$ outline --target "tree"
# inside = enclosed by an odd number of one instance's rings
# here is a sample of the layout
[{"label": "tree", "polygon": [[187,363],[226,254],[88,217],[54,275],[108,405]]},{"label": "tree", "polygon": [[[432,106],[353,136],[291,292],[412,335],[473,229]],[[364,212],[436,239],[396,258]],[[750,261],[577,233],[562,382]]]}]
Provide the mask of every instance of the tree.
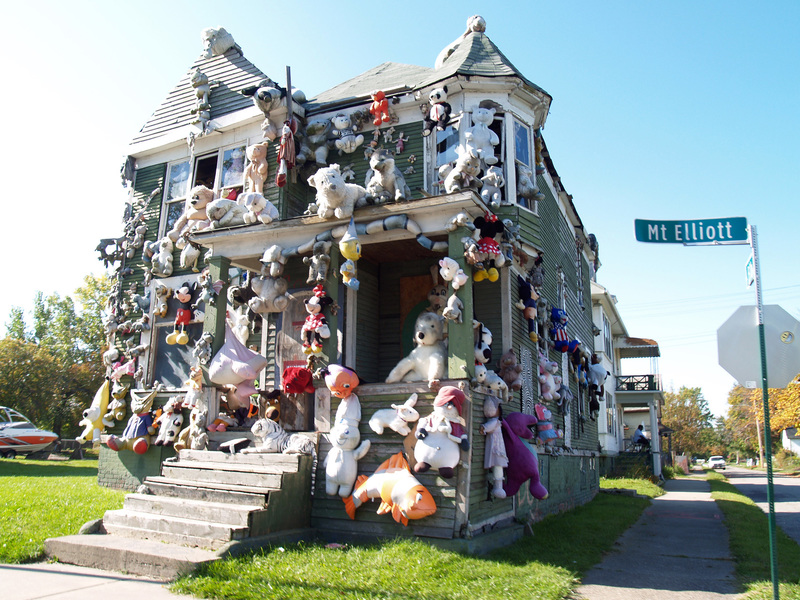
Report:
[{"label": "tree", "polygon": [[[82,410],[90,404],[96,390],[101,384],[105,375],[101,358],[105,343],[102,321],[102,310],[112,285],[111,278],[104,276],[86,276],[83,286],[74,293],[78,306],[70,295],[63,298],[56,294],[45,297],[40,291],[36,294],[32,313],[33,321],[31,330],[26,327],[23,309],[15,307],[11,312],[3,347],[4,355],[0,360],[0,398],[6,404],[19,410],[41,426],[49,428],[59,435],[77,432]],[[14,381],[20,377],[25,377],[24,394],[13,389]]]},{"label": "tree", "polygon": [[673,448],[676,453],[689,455],[700,454],[708,454],[716,440],[713,425],[713,417],[700,388],[691,388],[681,387],[677,393],[671,392],[665,393],[665,400],[662,416],[662,423],[673,430],[672,439]]}]

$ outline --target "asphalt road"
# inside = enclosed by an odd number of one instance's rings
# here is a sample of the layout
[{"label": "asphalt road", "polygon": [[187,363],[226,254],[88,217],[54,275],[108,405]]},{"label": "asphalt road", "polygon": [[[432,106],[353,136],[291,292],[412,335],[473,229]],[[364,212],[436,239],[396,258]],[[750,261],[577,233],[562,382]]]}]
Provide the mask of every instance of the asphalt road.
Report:
[{"label": "asphalt road", "polygon": [[[800,478],[775,473],[773,477],[773,499],[777,525],[800,545]],[[765,472],[751,470],[732,466],[728,466],[725,472],[729,482],[755,502],[765,513],[769,512],[767,489],[767,476]]]}]

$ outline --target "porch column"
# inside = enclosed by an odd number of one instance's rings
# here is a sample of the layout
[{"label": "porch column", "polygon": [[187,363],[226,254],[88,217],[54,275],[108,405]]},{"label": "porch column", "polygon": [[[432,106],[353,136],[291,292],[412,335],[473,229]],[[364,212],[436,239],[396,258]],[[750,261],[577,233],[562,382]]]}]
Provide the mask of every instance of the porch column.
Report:
[{"label": "porch column", "polygon": [[227,296],[227,290],[229,283],[229,277],[230,259],[223,256],[212,256],[207,260],[211,281],[222,281],[223,285],[213,304],[207,303],[204,308],[205,312],[203,330],[213,335],[212,351],[215,355],[224,342],[226,322]]},{"label": "porch column", "polygon": [[653,472],[656,477],[660,477],[662,472],[661,465],[661,455],[660,438],[658,424],[658,411],[656,403],[657,399],[648,403],[650,420],[651,438],[651,449],[653,460]]},{"label": "porch column", "polygon": [[470,277],[466,285],[454,290],[452,286],[452,282],[448,282],[448,295],[456,294],[463,304],[462,315],[462,324],[455,321],[448,321],[448,367],[446,377],[450,379],[470,379],[474,374],[474,337],[472,325],[473,311],[473,294],[472,267],[466,263],[464,255],[464,247],[460,240],[464,237],[469,237],[471,232],[464,227],[460,227],[449,233],[448,238],[448,253]]}]

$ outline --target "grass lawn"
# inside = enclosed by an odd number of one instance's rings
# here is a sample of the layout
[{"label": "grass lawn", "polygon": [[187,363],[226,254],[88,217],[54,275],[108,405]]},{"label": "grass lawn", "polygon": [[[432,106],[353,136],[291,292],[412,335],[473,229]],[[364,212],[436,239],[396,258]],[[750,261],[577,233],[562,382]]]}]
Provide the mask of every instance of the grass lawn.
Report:
[{"label": "grass lawn", "polygon": [[[736,561],[736,573],[747,593],[744,597],[749,600],[756,599],[768,600],[773,598],[770,566],[770,556],[767,515],[751,500],[726,481],[725,475],[717,472],[708,472],[707,477],[711,485],[712,497],[725,515],[725,523],[729,531],[730,549]],[[778,528],[776,532],[776,540],[780,594],[781,599],[800,599],[800,546]]]},{"label": "grass lawn", "polygon": [[511,546],[481,557],[467,556],[433,547],[417,540],[395,540],[370,546],[346,546],[342,548],[327,548],[322,545],[301,544],[267,550],[211,565],[196,575],[184,578],[173,584],[171,590],[207,598],[245,600],[267,598],[283,598],[295,600],[357,599],[368,598],[396,599],[475,600],[505,598],[527,598],[559,600],[567,597],[585,571],[598,562],[622,532],[638,519],[650,500],[635,497],[600,494],[589,504],[559,515],[549,517],[533,525],[533,536],[526,537]]},{"label": "grass lawn", "polygon": [[125,493],[97,486],[97,460],[62,461],[8,460],[3,458],[0,462],[0,521],[3,525],[0,534],[0,563],[20,563],[42,559],[45,538],[79,533],[79,529],[85,522],[102,516],[106,510],[121,508]]}]

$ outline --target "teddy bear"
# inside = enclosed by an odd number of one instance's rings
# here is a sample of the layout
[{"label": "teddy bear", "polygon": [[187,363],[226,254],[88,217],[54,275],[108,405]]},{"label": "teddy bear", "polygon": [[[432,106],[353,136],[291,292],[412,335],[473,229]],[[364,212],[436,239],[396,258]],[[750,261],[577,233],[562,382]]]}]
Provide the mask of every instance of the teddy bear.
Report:
[{"label": "teddy bear", "polygon": [[271,312],[276,313],[282,312],[289,306],[289,298],[287,294],[288,288],[288,281],[282,277],[275,278],[266,276],[259,276],[250,280],[251,289],[256,295],[248,300],[248,305],[251,310],[257,314],[264,315]]},{"label": "teddy bear", "polygon": [[308,314],[301,329],[301,334],[303,341],[303,352],[306,354],[319,354],[322,350],[322,340],[330,337],[331,333],[326,318],[322,312],[324,308],[332,304],[333,300],[326,293],[321,284],[314,287],[312,296],[305,300],[305,308]]},{"label": "teddy bear", "polygon": [[377,90],[371,92],[370,96],[373,101],[370,106],[369,111],[373,118],[373,125],[378,127],[383,123],[389,122],[391,119],[389,115],[388,100],[387,100],[383,91]]},{"label": "teddy bear", "polygon": [[372,430],[379,435],[383,434],[386,427],[405,437],[412,431],[408,424],[419,420],[419,413],[413,408],[416,404],[418,397],[417,393],[412,393],[404,404],[391,404],[391,408],[385,409],[380,409],[374,412],[369,421],[369,425]]},{"label": "teddy bear", "polygon": [[455,166],[443,165],[439,170],[440,176],[444,178],[444,188],[447,193],[453,193],[458,191],[470,189],[479,191],[483,184],[479,177],[480,169],[480,160],[463,152],[458,155]]},{"label": "teddy bear", "polygon": [[364,202],[367,192],[365,188],[356,184],[346,183],[343,177],[340,166],[336,164],[331,165],[320,169],[313,175],[309,177],[307,181],[310,186],[316,189],[316,201],[308,206],[307,213],[312,214],[316,211],[317,216],[323,219],[335,218],[340,219],[352,216],[354,208]]},{"label": "teddy bear", "polygon": [[245,184],[250,192],[254,192],[262,195],[264,184],[268,177],[268,171],[267,154],[268,146],[267,142],[261,142],[246,147],[246,154],[247,158],[250,162],[247,166],[244,173]]},{"label": "teddy bear", "polygon": [[460,450],[469,451],[469,443],[465,428],[465,422],[461,415],[466,396],[461,390],[453,386],[443,386],[435,397],[431,414],[418,421],[415,436],[417,440],[414,449],[415,464],[414,471],[421,474],[435,467],[443,478],[451,478],[460,460]]},{"label": "teddy bear", "polygon": [[507,384],[497,372],[486,369],[481,385],[487,389],[489,394],[501,398],[502,401],[507,402],[509,399],[509,389]]},{"label": "teddy bear", "polygon": [[467,152],[472,156],[482,160],[485,165],[493,165],[499,161],[494,154],[494,146],[499,145],[499,138],[497,134],[488,127],[493,121],[496,110],[493,108],[475,107],[472,112],[472,119],[473,125],[465,133],[465,147]]},{"label": "teddy bear", "polygon": [[154,427],[158,427],[158,434],[153,444],[157,446],[167,445],[171,445],[175,442],[183,424],[183,416],[180,412],[183,404],[182,398],[178,396],[171,396],[162,409],[161,415],[154,421]]},{"label": "teddy bear", "polygon": [[410,198],[411,192],[401,171],[397,168],[393,154],[389,150],[379,149],[370,154],[369,163],[370,168],[367,172],[365,182],[367,200],[380,205],[389,199],[399,203]]},{"label": "teddy bear", "polygon": [[[544,199],[544,195],[540,191],[535,182],[531,168],[519,162],[516,164],[517,178],[517,193],[518,203],[528,208],[533,208],[533,201],[540,200]],[[520,201],[520,198],[526,201]]]},{"label": "teddy bear", "polygon": [[524,482],[530,480],[529,491],[534,498],[542,500],[548,497],[549,493],[541,482],[536,451],[522,440],[532,440],[534,435],[530,428],[538,423],[535,416],[515,412],[505,416],[502,421],[503,440],[508,458],[508,465],[505,472],[506,476],[506,481],[503,487],[507,496],[515,496]]},{"label": "teddy bear", "polygon": [[327,166],[329,147],[328,143],[332,127],[331,119],[326,118],[321,118],[309,121],[305,128],[301,143],[300,150],[296,157],[297,164],[302,164],[311,161],[320,166]]},{"label": "teddy bear", "polygon": [[515,351],[511,348],[501,356],[499,363],[499,375],[507,385],[509,390],[514,391],[519,391],[522,387],[522,366],[518,364],[518,360]]},{"label": "teddy bear", "polygon": [[542,399],[550,401],[555,401],[560,398],[557,389],[554,376],[558,369],[558,363],[551,361],[544,355],[539,353],[539,363],[538,367],[539,371],[540,395]]},{"label": "teddy bear", "polygon": [[155,248],[147,243],[144,246],[146,253],[148,250],[153,253],[150,262],[152,274],[161,277],[168,277],[172,275],[173,271],[173,254],[174,246],[172,241],[167,235],[156,242],[150,244],[155,244]]},{"label": "teddy bear", "polygon": [[460,267],[458,263],[453,259],[449,257],[444,258],[439,260],[439,272],[443,280],[447,282],[451,282],[454,290],[456,290],[465,285],[468,280],[468,277]]},{"label": "teddy bear", "polygon": [[82,419],[79,423],[79,427],[84,427],[82,434],[76,438],[76,442],[83,443],[91,439],[94,448],[99,447],[104,424],[103,419],[108,407],[110,396],[110,383],[107,378],[97,391],[89,408],[85,409],[82,414]]},{"label": "teddy bear", "polygon": [[283,248],[276,244],[274,244],[265,249],[264,253],[259,261],[262,265],[261,272],[262,276],[278,277],[282,275],[285,267],[286,258],[283,255]]},{"label": "teddy bear", "polygon": [[199,406],[191,410],[189,418],[189,426],[180,431],[176,440],[173,444],[173,447],[176,452],[185,449],[200,450],[204,450],[208,443],[208,435],[205,430],[205,426],[208,414],[207,410]]},{"label": "teddy bear", "polygon": [[247,210],[242,219],[245,224],[254,224],[258,223],[269,224],[278,218],[279,214],[276,207],[260,193],[254,192],[246,192],[237,198],[237,202],[243,205]]},{"label": "teddy bear", "polygon": [[440,88],[434,88],[429,94],[430,108],[427,115],[424,119],[424,127],[422,133],[424,137],[428,137],[435,128],[440,131],[443,131],[449,123],[452,109],[449,103],[447,103],[447,86]]},{"label": "teddy bear", "polygon": [[465,250],[465,258],[476,270],[472,277],[476,282],[487,280],[494,283],[500,277],[497,268],[503,267],[506,263],[506,259],[495,236],[503,233],[505,226],[494,214],[487,212],[485,216],[477,217],[473,222],[476,228],[473,234],[472,241]]},{"label": "teddy bear", "polygon": [[331,134],[334,139],[334,147],[338,150],[340,155],[344,153],[353,153],[364,141],[363,135],[355,133],[357,129],[353,124],[350,116],[340,112],[331,119],[332,127]]},{"label": "teddy bear", "polygon": [[130,385],[124,385],[117,381],[114,381],[111,390],[111,395],[107,407],[107,411],[103,417],[102,422],[105,427],[113,427],[116,421],[121,421],[125,416],[127,408],[125,398],[130,388]]},{"label": "teddy bear", "polygon": [[329,440],[332,446],[326,457],[324,462],[326,477],[326,493],[331,496],[338,495],[345,498],[351,494],[357,475],[357,461],[364,457],[369,450],[371,444],[369,440],[361,441],[358,426],[350,425],[346,422],[337,422],[328,435]]},{"label": "teddy bear", "polygon": [[505,185],[505,181],[501,167],[493,166],[487,170],[485,175],[481,179],[482,183],[481,196],[484,202],[495,209],[499,208],[503,201],[501,189]]},{"label": "teddy bear", "polygon": [[544,405],[538,402],[533,409],[537,420],[536,426],[537,432],[537,443],[550,446],[554,445],[556,439],[562,437],[554,427],[552,421],[552,412]]},{"label": "teddy bear", "polygon": [[246,224],[244,218],[248,211],[246,207],[233,200],[225,198],[219,198],[209,203],[206,207],[207,215],[210,221],[209,229],[214,229]]},{"label": "teddy bear", "polygon": [[444,317],[432,312],[423,312],[417,317],[414,328],[414,340],[416,347],[392,369],[386,379],[386,383],[397,383],[403,381],[427,381],[429,388],[436,387],[446,371],[447,349],[444,340]]},{"label": "teddy bear", "polygon": [[196,342],[192,352],[193,357],[201,364],[205,366],[211,358],[213,337],[210,332],[204,332]]},{"label": "teddy bear", "polygon": [[331,260],[330,257],[330,250],[333,244],[329,241],[318,241],[313,244],[312,256],[303,258],[303,263],[309,266],[309,274],[306,283],[311,284],[320,284],[326,281]]}]

